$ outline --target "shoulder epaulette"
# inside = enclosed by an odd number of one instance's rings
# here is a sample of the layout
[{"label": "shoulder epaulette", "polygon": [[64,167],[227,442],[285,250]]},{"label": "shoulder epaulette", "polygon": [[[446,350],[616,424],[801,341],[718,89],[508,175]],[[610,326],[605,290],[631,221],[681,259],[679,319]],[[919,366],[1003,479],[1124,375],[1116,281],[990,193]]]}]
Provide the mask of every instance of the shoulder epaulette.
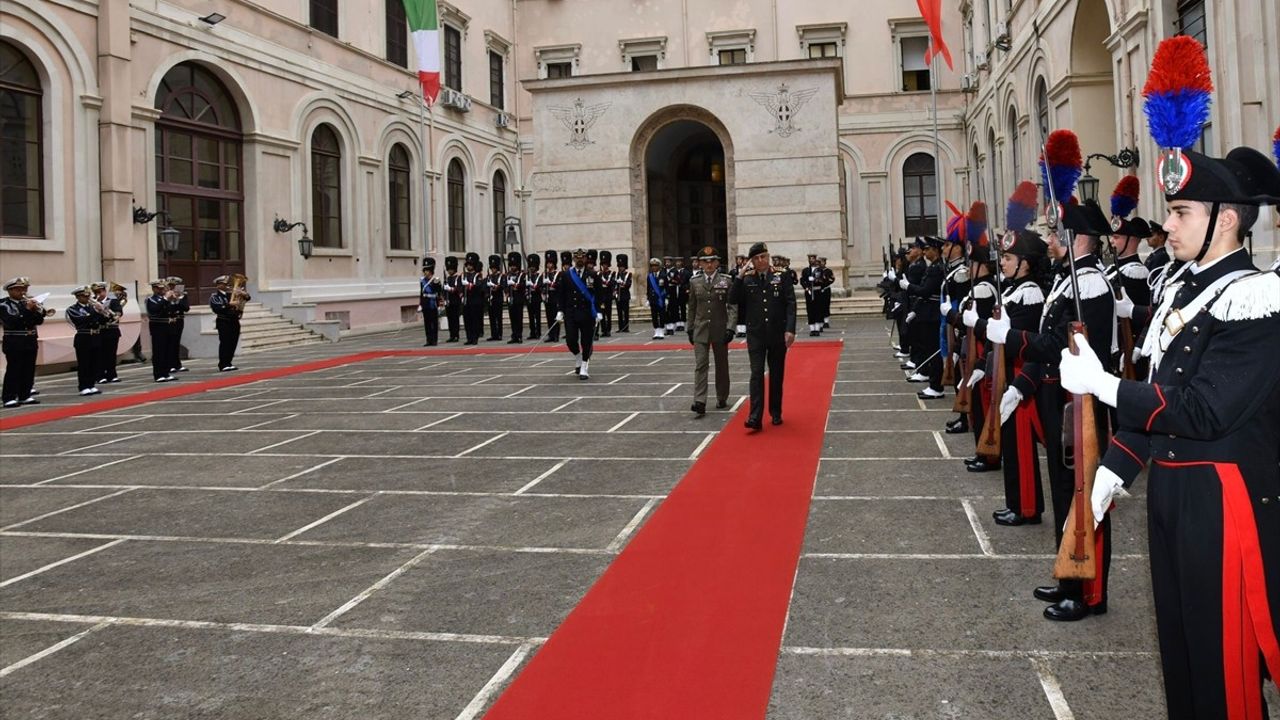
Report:
[{"label": "shoulder epaulette", "polygon": [[1041,288],[1035,282],[1029,282],[1023,284],[1012,293],[1005,301],[1011,303],[1025,305],[1030,305],[1043,304],[1045,297]]},{"label": "shoulder epaulette", "polygon": [[1229,284],[1211,304],[1210,311],[1214,318],[1223,321],[1236,321],[1251,320],[1280,315],[1280,276],[1273,272],[1259,272],[1238,279]]},{"label": "shoulder epaulette", "polygon": [[983,299],[994,298],[996,293],[994,286],[988,282],[975,282],[971,290],[972,296],[976,299]]},{"label": "shoulder epaulette", "polygon": [[1149,276],[1150,272],[1143,264],[1134,262],[1121,265],[1119,269],[1120,274],[1131,279],[1138,279],[1145,280]]},{"label": "shoulder epaulette", "polygon": [[[1077,273],[1077,283],[1080,288],[1080,300],[1086,300],[1112,293],[1112,287],[1102,272],[1091,268],[1084,268]],[[1068,298],[1074,295],[1069,279],[1064,293]]]}]

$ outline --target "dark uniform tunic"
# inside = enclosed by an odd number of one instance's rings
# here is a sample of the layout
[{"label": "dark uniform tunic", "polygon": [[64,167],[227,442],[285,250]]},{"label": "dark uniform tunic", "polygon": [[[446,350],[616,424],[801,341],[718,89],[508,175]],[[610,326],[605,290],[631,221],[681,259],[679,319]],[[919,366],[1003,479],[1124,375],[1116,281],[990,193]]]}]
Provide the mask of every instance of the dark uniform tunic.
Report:
[{"label": "dark uniform tunic", "polygon": [[[583,361],[589,361],[592,353],[595,327],[598,310],[595,299],[600,290],[599,277],[592,268],[581,269],[572,268],[560,273],[555,293],[558,299],[559,312],[563,312],[567,347],[576,356],[580,354]],[[575,280],[581,280],[581,287]]]},{"label": "dark uniform tunic", "polygon": [[462,276],[456,272],[448,274],[444,282],[445,294],[444,300],[448,334],[449,336],[447,342],[455,342],[460,339],[461,319],[463,308],[463,297]]},{"label": "dark uniform tunic", "polygon": [[497,341],[502,339],[503,333],[503,303],[507,288],[506,276],[496,270],[491,270],[486,280],[486,290],[488,299],[489,341]]},{"label": "dark uniform tunic", "polygon": [[484,276],[477,272],[468,272],[463,274],[460,284],[462,294],[463,316],[467,345],[476,345],[483,330],[485,308],[488,302],[486,282]]},{"label": "dark uniform tunic", "polygon": [[503,278],[503,284],[508,304],[508,317],[511,327],[511,335],[510,342],[523,342],[523,323],[527,292],[526,283],[526,275],[520,271],[509,271]]},{"label": "dark uniform tunic", "polygon": [[554,269],[543,273],[541,291],[545,306],[545,315],[548,327],[547,342],[558,342],[561,334],[561,325],[554,322],[556,316],[560,310],[559,300],[556,291],[562,271],[558,271]]},{"label": "dark uniform tunic", "polygon": [[785,333],[794,333],[796,328],[796,304],[794,288],[787,276],[769,270],[763,273],[743,274],[736,278],[729,301],[738,307],[738,317],[745,322],[751,371],[750,382],[750,407],[747,421],[757,424],[761,421],[765,403],[765,371],[767,366],[769,378],[768,410],[774,419],[781,419],[786,351]]},{"label": "dark uniform tunic", "polygon": [[622,333],[629,333],[630,304],[633,279],[632,271],[628,268],[623,268],[618,271],[615,296],[616,300],[618,319],[618,331]]},{"label": "dark uniform tunic", "polygon": [[609,337],[612,333],[612,307],[616,290],[618,273],[611,269],[599,271],[601,287],[597,295],[598,310],[603,317],[599,327],[601,337]]},{"label": "dark uniform tunic", "polygon": [[65,317],[75,328],[74,348],[76,353],[78,387],[81,391],[94,388],[101,376],[99,365],[101,352],[100,336],[102,329],[107,325],[108,319],[101,313],[88,304],[77,303],[66,308]]},{"label": "dark uniform tunic", "polygon": [[1169,287],[1169,306],[1158,313],[1150,332],[1163,332],[1166,318],[1173,317],[1172,331],[1155,340],[1164,350],[1149,382],[1121,381],[1117,395],[1118,432],[1102,461],[1129,485],[1150,460],[1148,497],[1150,563],[1167,703],[1170,718],[1261,718],[1261,657],[1274,678],[1280,676],[1280,651],[1276,637],[1280,619],[1280,375],[1275,368],[1280,352],[1280,278],[1273,272],[1256,273],[1247,253],[1241,248]]},{"label": "dark uniform tunic", "polygon": [[215,324],[219,338],[218,363],[219,370],[233,366],[234,355],[237,348],[241,332],[241,311],[233,304],[230,291],[217,290],[210,298],[210,308],[215,315]]},{"label": "dark uniform tunic", "polygon": [[[912,361],[916,366],[916,373],[932,375],[931,368],[937,364],[937,378],[941,378],[941,359],[939,355],[939,339],[938,332],[940,312],[939,307],[944,276],[941,262],[925,263],[919,281],[911,280],[905,290],[915,316],[910,324]],[[934,389],[941,390],[940,381]]]},{"label": "dark uniform tunic", "polygon": [[145,304],[152,346],[152,355],[153,377],[157,379],[170,376],[171,371],[178,367],[178,350],[180,339],[177,328],[181,318],[184,299],[173,301],[166,298],[163,293],[155,293],[146,299]]},{"label": "dark uniform tunic", "polygon": [[666,321],[667,306],[670,301],[667,274],[664,270],[651,271],[647,278],[647,299],[650,310],[652,323],[655,330],[662,329]]},{"label": "dark uniform tunic", "polygon": [[[971,336],[967,331],[962,351],[971,376],[965,379],[970,383],[971,398],[969,416],[970,429],[973,434],[976,447],[985,426],[986,414],[990,406],[993,383],[992,373],[986,368],[991,348],[986,336],[985,324],[992,316],[996,303],[997,292],[994,277],[989,274],[972,280],[968,299],[979,318]],[[984,375],[980,381],[974,384],[971,378],[974,370],[982,370]]]},{"label": "dark uniform tunic", "polygon": [[[1024,519],[1039,519],[1044,509],[1043,486],[1039,461],[1039,437],[1043,435],[1033,395],[1024,391],[1023,398],[1010,418],[1001,426],[1001,447],[1005,494],[1005,507]],[[1002,312],[1006,314],[1013,330],[1035,332],[1039,327],[1045,299],[1042,289],[1032,278],[1026,277],[1017,281],[1004,293]],[[1005,376],[1011,384],[1023,373],[1027,362],[1024,354],[1005,351]]]},{"label": "dark uniform tunic", "polygon": [[[942,383],[942,369],[950,356],[953,360],[953,365],[959,368],[959,357],[961,350],[961,342],[954,329],[964,330],[961,318],[961,305],[972,287],[966,260],[962,257],[949,263],[945,272],[942,293],[942,298],[950,306],[946,314],[940,317],[940,347],[943,364],[931,369],[937,371],[936,383],[933,372],[930,376],[930,388],[940,388]],[[955,372],[954,377],[956,387],[962,381],[961,373]]]},{"label": "dark uniform tunic", "polygon": [[528,338],[535,341],[541,337],[542,317],[542,307],[543,303],[541,287],[543,280],[543,274],[535,271],[525,273],[525,285],[526,305],[528,312],[529,327]]},{"label": "dark uniform tunic", "polygon": [[425,277],[420,278],[420,306],[424,323],[425,341],[427,346],[434,346],[438,344],[439,324],[439,309],[445,295],[445,290],[442,282],[433,275],[429,278]]},{"label": "dark uniform tunic", "polygon": [[108,319],[100,334],[100,355],[98,365],[101,381],[110,383],[118,381],[117,364],[118,349],[121,336],[119,325],[120,318],[123,314],[123,304],[121,300],[113,295],[108,295],[99,301],[110,311],[112,317]]},{"label": "dark uniform tunic", "polygon": [[4,332],[2,344],[7,364],[3,382],[3,402],[22,401],[32,397],[38,348],[38,335],[37,326],[44,322],[44,316],[40,311],[28,309],[26,303],[6,296],[0,299],[0,318]]}]

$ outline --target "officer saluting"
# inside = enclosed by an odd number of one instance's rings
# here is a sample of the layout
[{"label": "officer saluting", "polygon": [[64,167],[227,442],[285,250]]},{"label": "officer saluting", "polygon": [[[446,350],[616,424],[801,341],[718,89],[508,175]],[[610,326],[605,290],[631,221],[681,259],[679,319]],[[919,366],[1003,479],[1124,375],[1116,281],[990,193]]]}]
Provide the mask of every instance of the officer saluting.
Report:
[{"label": "officer saluting", "polygon": [[763,243],[755,243],[750,248],[747,265],[736,280],[729,301],[738,307],[739,317],[745,318],[748,349],[751,369],[750,386],[750,409],[745,425],[749,429],[760,431],[765,401],[764,392],[766,365],[769,373],[769,411],[774,425],[782,425],[782,403],[786,351],[795,340],[796,306],[794,289],[787,276],[774,273],[771,268],[768,247]]},{"label": "officer saluting", "polygon": [[695,354],[694,389],[694,402],[690,410],[700,417],[705,414],[708,383],[709,356],[714,355],[715,364],[716,408],[726,408],[730,385],[727,344],[733,339],[735,311],[728,299],[734,285],[734,279],[720,271],[720,259],[715,249],[707,245],[700,251],[697,258],[701,268],[692,275],[689,285],[688,318],[688,335]]}]

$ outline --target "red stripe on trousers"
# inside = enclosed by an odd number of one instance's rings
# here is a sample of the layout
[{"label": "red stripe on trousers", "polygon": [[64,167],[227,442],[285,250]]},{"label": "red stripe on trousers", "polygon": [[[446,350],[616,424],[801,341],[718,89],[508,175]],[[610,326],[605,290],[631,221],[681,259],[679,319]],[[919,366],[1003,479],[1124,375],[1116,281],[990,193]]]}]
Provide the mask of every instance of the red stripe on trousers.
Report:
[{"label": "red stripe on trousers", "polygon": [[1103,560],[1106,531],[1104,526],[1100,524],[1095,531],[1094,561],[1096,569],[1095,578],[1091,580],[1083,580],[1084,599],[1087,606],[1093,607],[1103,602],[1103,595],[1106,585],[1105,569]]},{"label": "red stripe on trousers", "polygon": [[1015,411],[1018,469],[1019,494],[1021,506],[1018,511],[1023,518],[1033,518],[1036,514],[1036,491],[1035,474],[1039,460],[1034,452],[1033,439],[1034,425],[1038,423],[1035,406],[1033,402],[1020,403]]}]

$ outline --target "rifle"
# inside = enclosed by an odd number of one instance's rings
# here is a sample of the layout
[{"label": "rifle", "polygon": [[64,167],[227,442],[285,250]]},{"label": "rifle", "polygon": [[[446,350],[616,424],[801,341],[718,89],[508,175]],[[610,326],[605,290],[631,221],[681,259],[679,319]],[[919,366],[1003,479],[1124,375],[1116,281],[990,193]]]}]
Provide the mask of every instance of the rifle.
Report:
[{"label": "rifle", "polygon": [[[980,434],[976,449],[976,454],[992,458],[998,462],[1001,457],[1001,436],[1000,403],[1006,387],[1005,349],[1004,344],[993,343],[992,363],[991,368],[992,387],[990,400],[984,420],[984,426]],[[997,306],[993,309],[992,318],[1000,318],[1003,313],[1003,299],[1000,276],[998,268],[995,275],[996,284]],[[995,253],[994,245],[989,245],[990,254],[994,257]]]},{"label": "rifle", "polygon": [[[1074,395],[1064,410],[1064,416],[1069,416],[1072,430],[1074,459],[1073,466],[1074,482],[1073,497],[1053,571],[1054,578],[1088,580],[1096,578],[1094,525],[1091,499],[1093,483],[1099,460],[1099,441],[1095,419],[1095,409],[1092,395]],[[1075,339],[1076,334],[1086,335],[1086,328],[1081,320],[1083,316],[1076,272],[1076,263],[1071,232],[1062,228],[1058,203],[1052,182],[1048,182],[1051,206],[1046,212],[1047,224],[1054,229],[1060,242],[1065,241],[1070,269],[1070,277],[1077,320],[1069,324],[1068,333],[1069,351],[1074,355],[1080,354]],[[1047,153],[1042,146],[1042,152],[1047,159]]]},{"label": "rifle", "polygon": [[[1135,340],[1131,319],[1117,317],[1117,331],[1119,335],[1119,340],[1118,344],[1121,356],[1122,379],[1129,380],[1137,380],[1136,367],[1133,359]],[[1113,286],[1114,298],[1118,301],[1122,299],[1123,289],[1122,284]],[[1117,277],[1120,273],[1117,264]]]},{"label": "rifle", "polygon": [[[962,382],[956,393],[952,411],[958,413],[968,413],[972,410],[971,399],[972,389],[969,384],[969,379],[971,375],[976,343],[975,332],[973,328],[968,328],[965,335],[964,346],[966,352],[962,358],[961,369]],[[962,313],[971,308],[974,301],[971,295],[963,304],[961,308]]]}]

